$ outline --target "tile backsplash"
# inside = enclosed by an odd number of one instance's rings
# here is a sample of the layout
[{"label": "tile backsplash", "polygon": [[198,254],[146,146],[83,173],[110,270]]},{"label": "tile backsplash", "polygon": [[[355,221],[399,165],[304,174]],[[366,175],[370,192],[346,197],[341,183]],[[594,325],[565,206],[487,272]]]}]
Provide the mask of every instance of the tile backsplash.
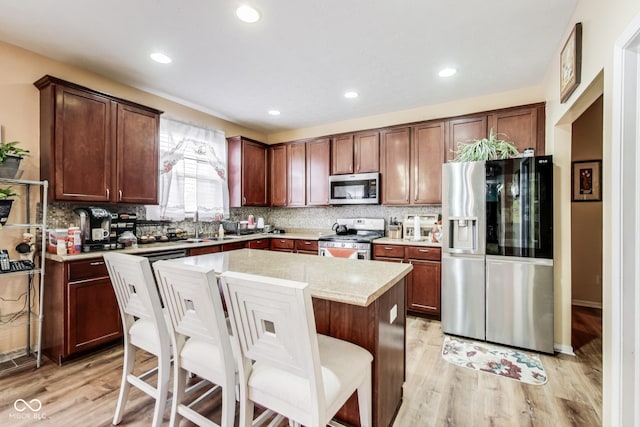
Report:
[{"label": "tile backsplash", "polygon": [[[441,213],[441,206],[418,206],[353,205],[353,206],[313,207],[289,208],[250,207],[230,208],[230,221],[247,220],[248,215],[253,215],[256,219],[260,217],[264,218],[265,223],[278,228],[289,229],[308,229],[329,230],[338,218],[354,218],[358,217],[375,218],[383,218],[388,221],[389,217],[397,217],[398,221],[403,221],[406,214],[427,213]],[[75,208],[86,205],[79,205],[68,203],[51,203],[48,207],[47,224],[48,228],[67,228],[74,225],[79,225],[79,216],[74,212]],[[112,212],[137,214],[139,219],[146,219],[146,214],[144,206],[134,205],[105,205],[104,207]],[[189,230],[193,228],[192,220],[175,222],[175,226]]]}]

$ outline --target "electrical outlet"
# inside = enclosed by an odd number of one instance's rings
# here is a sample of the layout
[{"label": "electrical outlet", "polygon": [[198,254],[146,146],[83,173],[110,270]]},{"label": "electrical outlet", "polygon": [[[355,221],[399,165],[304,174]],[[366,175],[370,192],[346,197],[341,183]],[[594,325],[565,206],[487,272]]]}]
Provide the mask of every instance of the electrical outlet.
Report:
[{"label": "electrical outlet", "polygon": [[397,317],[397,304],[396,304],[391,308],[390,312],[389,323],[392,324],[393,324]]}]

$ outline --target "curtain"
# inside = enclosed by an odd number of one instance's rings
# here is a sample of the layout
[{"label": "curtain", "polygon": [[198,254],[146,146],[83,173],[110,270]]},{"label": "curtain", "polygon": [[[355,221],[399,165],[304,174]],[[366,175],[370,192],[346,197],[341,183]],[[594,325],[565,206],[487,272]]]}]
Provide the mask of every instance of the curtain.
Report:
[{"label": "curtain", "polygon": [[200,220],[211,220],[218,216],[229,217],[229,199],[227,179],[227,143],[224,132],[201,127],[171,119],[161,118],[160,125],[160,147],[159,206],[147,206],[147,219],[156,220],[183,220],[197,211]]}]

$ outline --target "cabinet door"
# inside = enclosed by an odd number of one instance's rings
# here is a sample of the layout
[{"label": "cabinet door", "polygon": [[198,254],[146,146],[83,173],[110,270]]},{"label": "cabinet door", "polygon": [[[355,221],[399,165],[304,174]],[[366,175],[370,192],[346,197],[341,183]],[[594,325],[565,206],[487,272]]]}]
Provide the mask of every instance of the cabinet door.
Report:
[{"label": "cabinet door", "polygon": [[267,189],[267,148],[261,144],[243,139],[242,144],[242,166],[242,206],[268,206]]},{"label": "cabinet door", "polygon": [[68,284],[68,302],[69,306],[67,328],[67,355],[103,344],[122,336],[122,326],[117,301],[109,278],[102,278]]},{"label": "cabinet door", "polygon": [[246,248],[247,242],[241,241],[242,242],[237,242],[227,243],[222,245],[222,251],[229,251]]},{"label": "cabinet door", "polygon": [[292,143],[287,145],[288,175],[288,206],[305,206],[306,202],[306,143],[302,142],[298,143]]},{"label": "cabinet door", "polygon": [[270,242],[270,250],[275,251],[289,252],[293,252],[294,248],[294,239],[289,239],[273,238]]},{"label": "cabinet door", "polygon": [[354,155],[355,173],[379,172],[379,135],[377,131],[372,132],[368,132],[358,133],[354,135]]},{"label": "cabinet door", "polygon": [[271,206],[287,206],[287,162],[286,145],[282,144],[269,148],[270,164],[270,196]]},{"label": "cabinet door", "polygon": [[54,180],[52,184],[55,200],[64,201],[99,202],[108,202],[112,196],[112,168],[115,152],[115,112],[116,104],[106,97],[57,85],[55,104],[55,136],[51,154],[54,158],[51,174]]},{"label": "cabinet door", "polygon": [[354,143],[353,134],[345,135],[333,137],[331,144],[332,157],[331,166],[331,172],[333,175],[346,174],[350,174],[354,173],[353,159],[354,151]]},{"label": "cabinet door", "polygon": [[479,139],[487,137],[487,115],[481,115],[483,116],[468,117],[450,120],[448,123],[447,148],[446,159],[451,160],[455,158],[455,155],[453,151],[457,150],[459,143],[466,143],[476,139]]},{"label": "cabinet door", "polygon": [[407,309],[429,314],[440,314],[440,275],[441,269],[440,262],[417,260],[409,260],[413,266],[413,270],[408,277]]},{"label": "cabinet door", "polygon": [[117,139],[116,183],[114,187],[117,191],[111,198],[118,202],[148,204],[158,204],[158,182],[159,172],[158,151],[159,115],[131,106],[118,104]]},{"label": "cabinet door", "polygon": [[248,241],[247,247],[251,249],[261,249],[268,250],[269,248],[269,239],[259,239],[257,240],[252,240]]},{"label": "cabinet door", "polygon": [[330,150],[330,140],[327,138],[307,142],[307,168],[306,172],[307,192],[307,206],[329,205],[329,184]]},{"label": "cabinet door", "polygon": [[[503,139],[507,141],[512,142],[521,153],[527,148],[531,147],[535,149],[537,155],[544,155],[544,137],[541,145],[538,136],[538,107],[533,107],[497,112],[489,116],[489,129],[493,128],[499,139]],[[542,130],[542,135],[544,135],[544,130]]]},{"label": "cabinet door", "polygon": [[318,240],[295,240],[295,251],[298,253],[311,254],[318,255]]},{"label": "cabinet door", "polygon": [[382,203],[388,205],[407,205],[410,201],[409,193],[410,189],[410,128],[403,128],[384,130],[380,133],[381,147],[381,171]]},{"label": "cabinet door", "polygon": [[444,122],[437,122],[417,126],[413,128],[413,135],[411,147],[412,168],[411,193],[413,204],[441,204],[441,184],[442,164],[444,160],[445,139]]}]

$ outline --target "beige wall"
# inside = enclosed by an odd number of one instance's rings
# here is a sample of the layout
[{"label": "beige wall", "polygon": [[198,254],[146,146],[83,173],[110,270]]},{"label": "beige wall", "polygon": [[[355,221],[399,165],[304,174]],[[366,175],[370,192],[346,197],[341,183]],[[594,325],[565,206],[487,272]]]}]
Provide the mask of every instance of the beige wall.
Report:
[{"label": "beige wall", "polygon": [[[602,201],[572,203],[571,220],[571,248],[572,254],[571,269],[572,279],[571,296],[573,304],[595,307],[602,307]],[[602,146],[603,98],[599,97],[572,125],[572,161],[602,160]]]}]

